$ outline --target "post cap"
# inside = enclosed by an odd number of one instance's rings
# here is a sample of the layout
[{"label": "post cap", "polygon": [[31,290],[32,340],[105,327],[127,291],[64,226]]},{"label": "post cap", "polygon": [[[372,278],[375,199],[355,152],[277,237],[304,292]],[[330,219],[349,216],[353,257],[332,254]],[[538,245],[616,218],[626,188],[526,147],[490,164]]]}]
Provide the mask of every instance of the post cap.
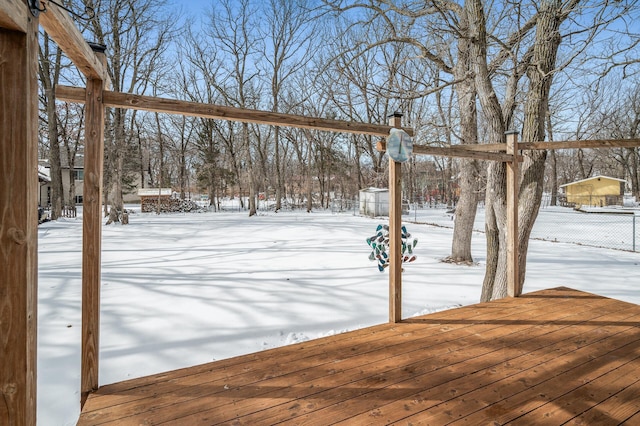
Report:
[{"label": "post cap", "polygon": [[87,42],[88,44],[94,52],[99,53],[104,53],[106,50],[106,45],[95,42]]},{"label": "post cap", "polygon": [[395,117],[401,117],[404,115],[401,112],[397,111],[395,111],[395,112],[389,115],[388,114],[388,118]]}]

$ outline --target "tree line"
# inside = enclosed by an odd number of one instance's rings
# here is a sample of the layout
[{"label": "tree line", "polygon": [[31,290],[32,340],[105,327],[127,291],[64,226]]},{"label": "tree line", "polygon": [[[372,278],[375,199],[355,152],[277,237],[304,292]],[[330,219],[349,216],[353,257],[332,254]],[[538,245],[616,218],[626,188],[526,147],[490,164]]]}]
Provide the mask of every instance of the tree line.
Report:
[{"label": "tree line", "polygon": [[[182,10],[173,2],[144,0],[81,0],[72,3],[77,9],[90,8],[95,14],[77,22],[87,39],[105,45],[112,90],[299,115],[383,124],[396,111],[404,113],[404,125],[414,129],[417,144],[445,146],[505,142],[505,132],[517,129],[523,142],[575,139],[637,138],[640,127],[640,27],[640,7],[635,0],[450,1],[334,0],[226,0],[211,2],[201,11]],[[251,216],[256,213],[262,197],[274,199],[276,211],[293,205],[301,208],[328,207],[332,198],[355,199],[360,188],[387,186],[387,157],[376,149],[377,138],[109,108],[106,115],[104,209],[116,222],[123,209],[123,194],[133,187],[173,187],[183,198],[194,192],[207,193],[214,209],[223,196],[239,197]],[[404,167],[403,198],[416,202],[432,197],[457,205],[450,261],[471,262],[471,236],[478,203],[484,200],[487,237],[487,268],[481,299],[488,300],[506,295],[505,164],[478,161],[414,156]],[[640,194],[637,147],[602,150],[545,151],[525,152],[519,194],[521,277],[524,281],[528,240],[544,191],[556,198],[559,185],[598,174],[627,179],[635,196]],[[47,36],[42,33],[40,57],[41,99],[41,157],[50,161],[52,184],[52,218],[58,217],[63,206],[72,202],[72,193],[62,194],[61,157],[71,166],[82,151],[83,106],[54,102],[57,84],[83,85],[82,79]]]}]

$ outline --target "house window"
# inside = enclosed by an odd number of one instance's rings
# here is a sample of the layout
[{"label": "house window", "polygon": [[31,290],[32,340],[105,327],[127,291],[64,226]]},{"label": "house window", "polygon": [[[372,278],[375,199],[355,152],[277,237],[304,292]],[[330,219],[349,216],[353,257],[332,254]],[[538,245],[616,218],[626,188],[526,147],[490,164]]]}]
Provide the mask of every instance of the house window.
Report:
[{"label": "house window", "polygon": [[84,170],[73,170],[73,174],[74,180],[84,180]]}]

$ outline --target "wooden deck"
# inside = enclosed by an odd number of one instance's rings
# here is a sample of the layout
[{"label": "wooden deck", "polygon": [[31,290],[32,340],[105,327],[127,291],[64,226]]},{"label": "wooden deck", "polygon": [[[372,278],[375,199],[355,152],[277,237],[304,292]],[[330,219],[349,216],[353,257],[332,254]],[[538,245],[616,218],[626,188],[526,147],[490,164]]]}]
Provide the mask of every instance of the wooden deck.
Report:
[{"label": "wooden deck", "polygon": [[238,425],[269,425],[281,422],[310,425],[347,424],[351,425],[378,424],[527,424],[640,425],[640,306],[566,288],[558,288],[408,319],[399,324],[386,324],[262,352],[104,386],[89,397],[78,424],[154,425],[159,424],[197,425],[229,424]]}]

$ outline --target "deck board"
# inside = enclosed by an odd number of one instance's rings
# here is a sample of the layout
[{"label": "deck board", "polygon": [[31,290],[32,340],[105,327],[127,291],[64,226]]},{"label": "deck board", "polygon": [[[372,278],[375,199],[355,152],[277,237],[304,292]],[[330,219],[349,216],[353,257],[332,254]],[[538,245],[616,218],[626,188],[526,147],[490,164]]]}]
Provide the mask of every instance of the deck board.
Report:
[{"label": "deck board", "polygon": [[78,425],[119,424],[249,425],[285,423],[310,425],[345,424],[499,424],[560,424],[574,421],[579,424],[631,424],[640,417],[640,306],[566,288],[557,288],[408,319],[399,324],[386,324],[284,347],[104,386],[90,396],[81,413]]}]

